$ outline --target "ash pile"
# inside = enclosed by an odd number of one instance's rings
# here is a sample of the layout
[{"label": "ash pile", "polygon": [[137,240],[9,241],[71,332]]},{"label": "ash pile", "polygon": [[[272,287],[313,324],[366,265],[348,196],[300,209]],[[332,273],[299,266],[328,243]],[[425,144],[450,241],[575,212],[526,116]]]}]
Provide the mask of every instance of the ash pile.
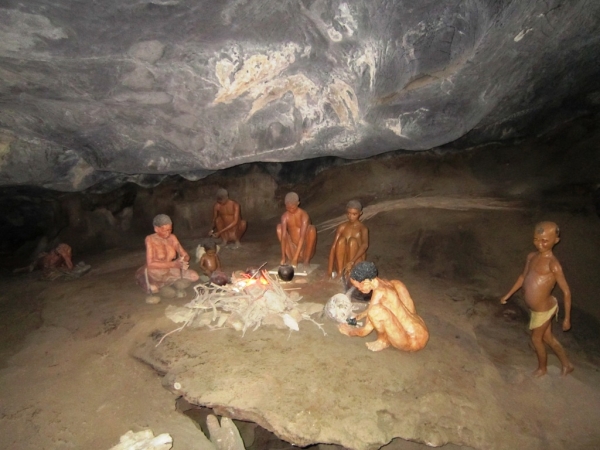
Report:
[{"label": "ash pile", "polygon": [[286,291],[276,278],[270,276],[267,271],[263,270],[251,277],[243,272],[232,273],[231,282],[222,286],[211,283],[197,285],[193,288],[196,294],[193,300],[181,307],[171,305],[167,307],[165,313],[167,317],[176,323],[182,323],[182,326],[164,335],[163,339],[169,334],[181,330],[186,327],[215,329],[232,328],[242,332],[242,336],[249,330],[255,330],[264,325],[274,326],[280,329],[288,328],[299,332],[299,322],[304,320],[311,321],[325,333],[321,324],[312,319],[311,315],[323,312],[323,305],[307,302],[300,303],[302,298],[297,291]]}]

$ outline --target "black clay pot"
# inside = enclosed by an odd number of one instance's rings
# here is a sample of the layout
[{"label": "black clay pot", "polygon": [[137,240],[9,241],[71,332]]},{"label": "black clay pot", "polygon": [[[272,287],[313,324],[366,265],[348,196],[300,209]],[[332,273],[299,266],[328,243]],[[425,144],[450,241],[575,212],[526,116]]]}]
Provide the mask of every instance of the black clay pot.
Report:
[{"label": "black clay pot", "polygon": [[210,277],[210,282],[219,286],[224,286],[230,282],[229,278],[226,273],[218,270],[212,273]]},{"label": "black clay pot", "polygon": [[258,277],[260,273],[260,269],[256,267],[249,267],[245,269],[245,274],[253,278],[258,278]]},{"label": "black clay pot", "polygon": [[281,280],[284,281],[290,281],[293,279],[294,275],[294,270],[293,266],[289,265],[280,265],[278,269],[278,274]]}]

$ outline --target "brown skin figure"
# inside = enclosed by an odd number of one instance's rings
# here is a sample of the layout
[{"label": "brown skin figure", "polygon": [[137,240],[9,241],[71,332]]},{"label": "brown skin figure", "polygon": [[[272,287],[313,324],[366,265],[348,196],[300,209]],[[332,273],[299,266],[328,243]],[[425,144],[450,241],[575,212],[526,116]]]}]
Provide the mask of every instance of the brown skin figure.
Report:
[{"label": "brown skin figure", "polygon": [[347,275],[356,263],[365,260],[369,242],[369,229],[358,220],[362,214],[362,205],[357,200],[352,200],[347,205],[347,213],[348,221],[339,225],[336,230],[335,237],[330,251],[328,263],[328,275],[332,278],[338,277],[342,275]]},{"label": "brown skin figure", "polygon": [[136,273],[136,279],[138,283],[146,292],[157,293],[161,287],[167,286],[182,278],[193,282],[199,280],[199,275],[194,271],[189,269],[189,254],[185,251],[172,231],[172,223],[170,218],[163,213],[154,218],[153,223],[155,233],[146,237],[145,241],[146,249],[146,265],[141,267]]},{"label": "brown skin figure", "polygon": [[565,376],[574,370],[562,346],[552,333],[552,319],[558,315],[558,303],[556,298],[550,294],[557,283],[562,292],[564,301],[565,315],[561,328],[565,331],[570,330],[571,293],[560,264],[552,252],[553,247],[560,241],[558,226],[552,222],[541,222],[535,226],[533,243],[537,250],[528,255],[524,270],[508,293],[499,301],[504,305],[512,295],[522,287],[524,291],[525,302],[531,311],[530,329],[532,330],[531,339],[538,358],[538,368],[532,373],[536,378],[547,374],[547,355],[546,344],[554,351],[562,365],[562,375]]},{"label": "brown skin figure", "polygon": [[305,265],[309,265],[311,259],[314,255],[316,246],[316,230],[315,226],[311,224],[309,216],[303,209],[299,208],[299,199],[297,193],[291,192],[285,196],[285,203],[286,211],[281,217],[281,222],[277,226],[277,235],[281,245],[281,265],[285,265],[288,259],[292,266],[297,266],[300,258]]},{"label": "brown skin figure", "polygon": [[59,245],[50,251],[39,254],[33,262],[28,266],[14,270],[14,273],[21,272],[31,272],[40,267],[46,275],[54,270],[72,270],[74,266],[72,262],[72,249],[68,244],[60,243]]},{"label": "brown skin figure", "polygon": [[240,240],[247,227],[247,222],[241,219],[240,206],[237,202],[229,199],[227,190],[223,189],[218,189],[216,196],[217,200],[213,208],[213,215],[212,228],[210,233],[212,237],[221,238],[225,246],[232,241],[237,248],[240,244]]},{"label": "brown skin figure", "polygon": [[428,330],[423,320],[417,313],[412,299],[405,285],[397,280],[385,280],[377,277],[377,269],[372,262],[364,261],[356,264],[350,274],[350,280],[353,286],[365,294],[372,291],[372,295],[369,305],[366,310],[356,316],[357,320],[366,319],[365,325],[359,328],[346,324],[339,324],[339,331],[348,336],[366,336],[375,330],[377,334],[377,340],[365,344],[371,351],[380,351],[390,346],[406,352],[415,352],[425,347],[429,338]]},{"label": "brown skin figure", "polygon": [[210,277],[212,273],[218,270],[221,270],[221,266],[220,259],[217,253],[217,249],[215,244],[211,242],[203,245],[205,252],[202,256],[199,263],[202,270],[206,275]]}]

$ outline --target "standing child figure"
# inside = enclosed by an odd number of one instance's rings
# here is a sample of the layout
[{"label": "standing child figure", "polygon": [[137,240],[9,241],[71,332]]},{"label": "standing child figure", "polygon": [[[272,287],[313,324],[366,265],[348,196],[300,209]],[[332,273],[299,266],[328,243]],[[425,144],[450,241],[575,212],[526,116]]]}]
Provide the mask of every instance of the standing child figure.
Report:
[{"label": "standing child figure", "polygon": [[558,301],[551,293],[556,284],[562,289],[565,311],[565,315],[562,326],[563,331],[570,330],[571,293],[560,264],[552,252],[553,247],[560,241],[558,226],[552,222],[541,222],[535,226],[533,243],[537,250],[528,255],[524,270],[508,293],[499,301],[504,305],[512,295],[523,286],[525,301],[531,311],[530,330],[532,330],[531,339],[538,358],[538,368],[532,373],[536,377],[541,377],[547,373],[547,355],[546,344],[554,351],[562,365],[562,375],[565,376],[574,370],[562,346],[552,333],[552,319],[558,316]]}]

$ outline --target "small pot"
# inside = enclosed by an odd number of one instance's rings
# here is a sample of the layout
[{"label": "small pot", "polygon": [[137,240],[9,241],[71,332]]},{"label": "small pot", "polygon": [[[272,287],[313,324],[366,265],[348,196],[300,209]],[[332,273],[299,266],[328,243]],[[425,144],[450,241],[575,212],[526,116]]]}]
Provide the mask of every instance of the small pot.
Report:
[{"label": "small pot", "polygon": [[279,277],[282,281],[290,281],[293,279],[294,275],[294,267],[290,265],[280,265],[278,269],[278,273]]},{"label": "small pot", "polygon": [[253,278],[257,278],[258,275],[260,275],[260,269],[257,267],[249,267],[245,269],[245,274]]}]

